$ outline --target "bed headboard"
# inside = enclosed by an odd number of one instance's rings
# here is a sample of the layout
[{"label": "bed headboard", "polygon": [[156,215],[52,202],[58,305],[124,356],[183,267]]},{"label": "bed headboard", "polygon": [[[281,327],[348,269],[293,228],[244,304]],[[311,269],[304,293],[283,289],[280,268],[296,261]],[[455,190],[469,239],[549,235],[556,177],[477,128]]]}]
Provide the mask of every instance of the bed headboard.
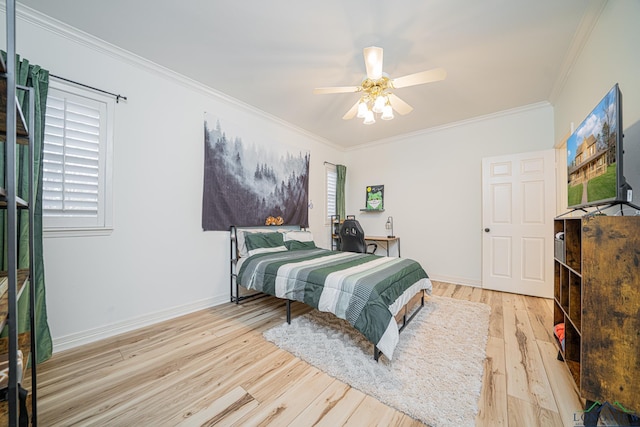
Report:
[{"label": "bed headboard", "polygon": [[243,299],[250,297],[249,295],[241,295],[236,279],[239,266],[238,262],[240,258],[241,250],[244,245],[244,238],[243,231],[248,231],[260,233],[295,231],[304,230],[307,228],[297,225],[281,225],[259,226],[240,226],[230,225],[230,288],[231,302],[238,302]]},{"label": "bed headboard", "polygon": [[238,232],[249,231],[266,233],[269,232],[281,232],[293,230],[305,230],[305,227],[297,225],[281,225],[277,226],[273,225],[267,226],[240,226],[230,225],[230,254],[232,262],[237,261],[240,252],[239,244],[242,245],[242,238],[239,238]]}]

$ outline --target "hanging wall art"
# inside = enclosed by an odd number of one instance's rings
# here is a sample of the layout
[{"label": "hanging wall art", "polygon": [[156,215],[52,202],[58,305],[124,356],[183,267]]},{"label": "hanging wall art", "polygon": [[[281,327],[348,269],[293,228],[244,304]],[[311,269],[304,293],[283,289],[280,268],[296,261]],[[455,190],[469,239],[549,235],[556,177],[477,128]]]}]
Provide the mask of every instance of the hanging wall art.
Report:
[{"label": "hanging wall art", "polygon": [[220,119],[205,112],[204,129],[204,177],[202,223],[203,230],[229,230],[230,225],[243,226],[251,226],[264,225],[268,218],[281,218],[278,223],[308,227],[308,199],[309,153],[286,144],[269,141],[259,144],[254,141],[243,140],[242,136],[234,134],[226,129]]}]

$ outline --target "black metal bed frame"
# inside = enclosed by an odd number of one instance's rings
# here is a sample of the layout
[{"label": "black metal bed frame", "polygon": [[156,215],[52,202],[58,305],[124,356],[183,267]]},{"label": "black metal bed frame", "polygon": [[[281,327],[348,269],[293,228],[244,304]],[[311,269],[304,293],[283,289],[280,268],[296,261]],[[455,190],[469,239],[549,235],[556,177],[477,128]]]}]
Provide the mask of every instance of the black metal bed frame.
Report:
[{"label": "black metal bed frame", "polygon": [[[272,226],[262,226],[240,227],[231,224],[230,229],[230,302],[238,304],[242,301],[249,299],[257,299],[266,297],[270,295],[261,292],[257,292],[252,294],[244,295],[239,295],[239,284],[237,280],[237,273],[236,268],[238,260],[237,235],[238,228],[263,229],[267,230],[275,228]],[[300,226],[286,226],[274,226],[278,229],[303,230],[304,228]],[[234,292],[234,287],[235,289],[235,295]]]},{"label": "black metal bed frame", "polygon": [[[238,304],[242,301],[248,299],[257,297],[261,295],[259,292],[254,294],[239,296],[239,285],[237,281],[237,273],[236,268],[238,260],[237,243],[237,227],[231,224],[230,229],[230,302]],[[235,284],[235,295],[234,292],[234,282]]]},{"label": "black metal bed frame", "polygon": [[[239,296],[239,284],[237,280],[237,274],[236,267],[238,259],[237,248],[237,235],[238,227],[231,225],[230,228],[230,302],[238,304],[242,301],[250,299],[257,299],[270,296],[270,295],[260,292]],[[421,302],[417,309],[414,310],[408,318],[406,311],[403,315],[402,323],[398,330],[400,334],[405,328],[422,309],[424,307],[425,299],[424,290],[422,290]],[[286,322],[291,325],[291,303],[294,300],[286,299]],[[377,363],[381,354],[383,354],[377,347],[377,345],[373,344],[373,353],[374,359]],[[262,228],[262,227],[246,227],[249,228]],[[264,227],[267,230],[269,226]],[[235,286],[235,295],[234,291]]]}]

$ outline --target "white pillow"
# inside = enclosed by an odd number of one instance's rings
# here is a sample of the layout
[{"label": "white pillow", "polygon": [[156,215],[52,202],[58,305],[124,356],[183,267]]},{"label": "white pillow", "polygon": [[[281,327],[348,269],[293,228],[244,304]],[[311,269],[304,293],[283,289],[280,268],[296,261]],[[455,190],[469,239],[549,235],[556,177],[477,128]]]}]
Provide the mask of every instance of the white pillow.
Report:
[{"label": "white pillow", "polygon": [[297,240],[295,241],[305,242],[309,242],[313,241],[313,236],[311,232],[309,231],[301,231],[295,230],[293,231],[288,231],[284,233],[284,241]]},{"label": "white pillow", "polygon": [[272,252],[276,252],[287,251],[287,248],[284,246],[277,246],[279,247],[263,248],[258,248],[251,250],[248,251],[247,256],[252,256],[256,254]]}]

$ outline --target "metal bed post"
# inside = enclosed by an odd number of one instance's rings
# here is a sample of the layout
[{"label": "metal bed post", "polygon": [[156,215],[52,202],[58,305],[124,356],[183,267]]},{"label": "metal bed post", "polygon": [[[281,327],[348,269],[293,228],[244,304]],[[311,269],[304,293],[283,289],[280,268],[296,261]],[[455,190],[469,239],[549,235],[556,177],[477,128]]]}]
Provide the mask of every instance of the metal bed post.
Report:
[{"label": "metal bed post", "polygon": [[[403,315],[403,319],[402,326],[398,329],[400,334],[405,328],[422,309],[424,306],[425,301],[424,290],[422,290],[421,301],[420,305],[411,315],[407,320],[406,311]],[[374,359],[377,363],[379,361],[379,357],[382,353],[374,343],[373,347]]]},{"label": "metal bed post", "polygon": [[231,225],[230,228],[230,302],[234,302],[233,287],[235,275],[234,270],[235,262],[237,262],[237,256],[234,252],[234,245],[238,246],[237,245],[237,238],[235,226]]}]

